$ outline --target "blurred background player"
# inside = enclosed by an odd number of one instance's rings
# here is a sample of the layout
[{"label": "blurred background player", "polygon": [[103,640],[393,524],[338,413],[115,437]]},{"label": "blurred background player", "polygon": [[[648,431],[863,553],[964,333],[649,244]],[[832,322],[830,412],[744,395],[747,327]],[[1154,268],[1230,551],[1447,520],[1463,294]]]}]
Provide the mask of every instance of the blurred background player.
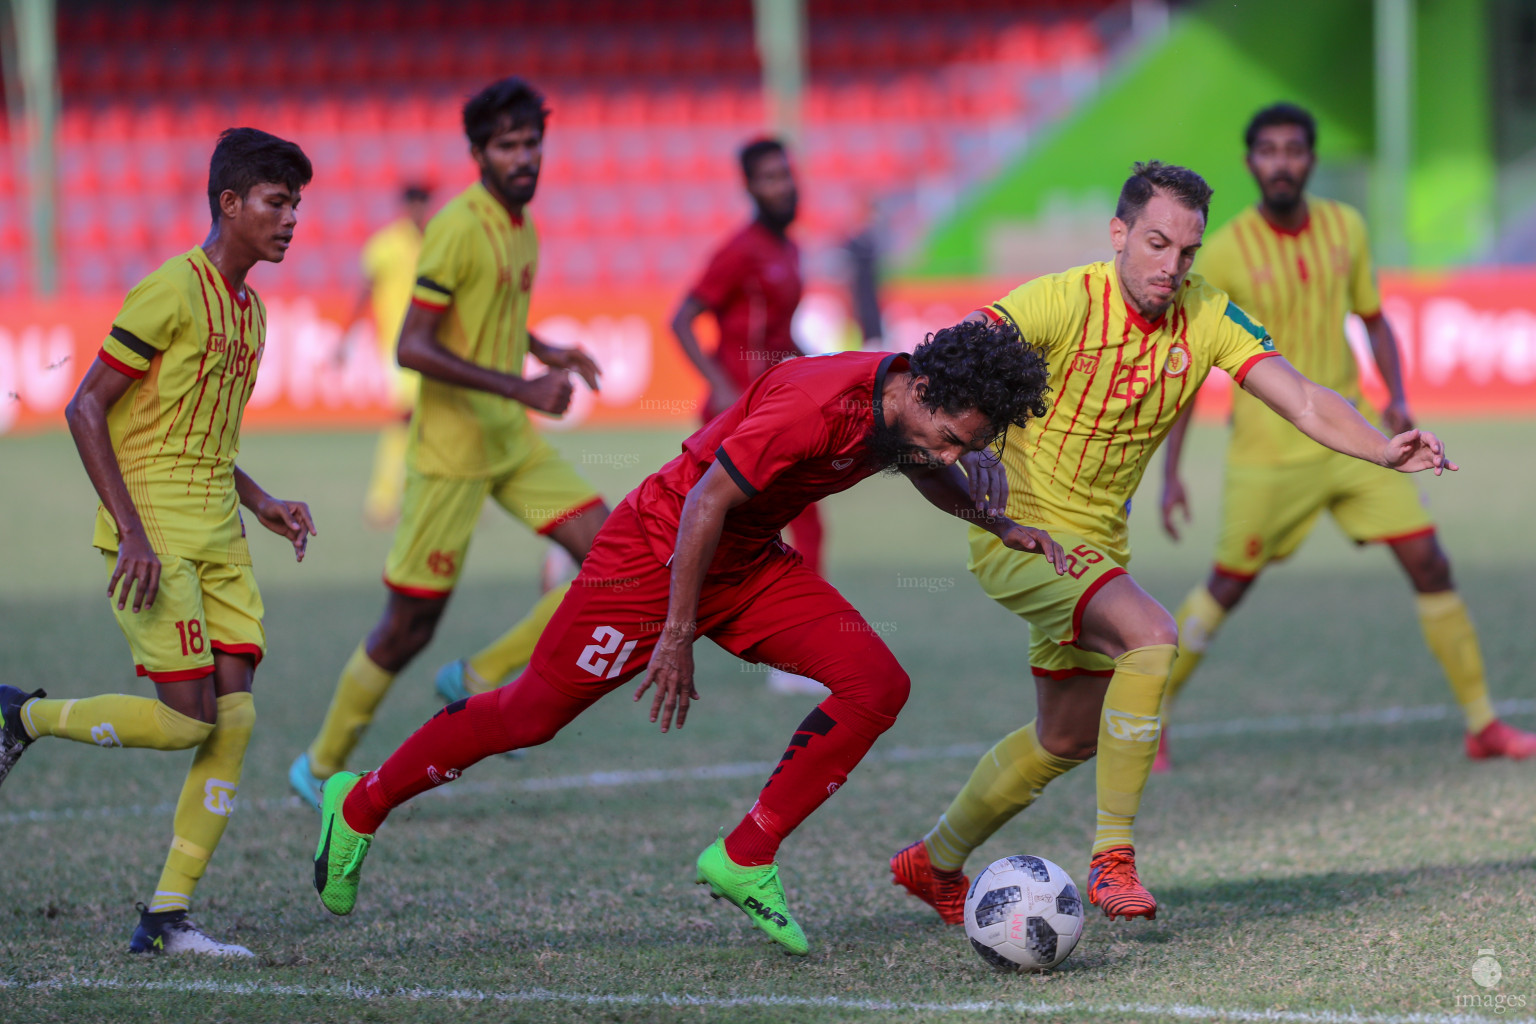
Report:
[{"label": "blurred background player", "polygon": [[[527,331],[528,306],[538,259],[538,239],[526,210],[537,189],[547,111],[543,95],[524,80],[509,76],[484,88],[463,106],[463,125],[481,178],[445,206],[426,226],[412,301],[400,334],[399,362],[423,377],[412,421],[404,505],[383,576],[389,599],[380,620],[347,661],[318,735],[290,766],[290,783],[318,808],[322,781],[342,769],[395,678],[430,641],[460,574],[483,503],[489,496],[520,522],[563,547],[579,564],[609,511],[600,496],[531,426],[528,408],[559,416],[570,405],[572,371],[597,388],[598,367],[583,351],[548,346]],[[449,702],[496,687],[525,662],[568,587],[562,585],[542,596],[525,618],[479,654],[444,666],[434,680],[439,693]],[[533,379],[521,376],[529,352],[551,371]]]},{"label": "blurred background player", "polygon": [[157,698],[117,694],[62,700],[0,684],[0,782],[30,742],[48,735],[104,748],[196,749],[173,814],[174,836],[159,882],[132,935],[129,951],[252,956],[247,948],[214,940],[187,918],[193,892],[213,857],[232,813],[254,724],[253,676],[266,648],[263,613],[239,507],[248,508],[264,527],[289,539],[299,561],[315,528],[305,503],[273,499],[235,465],[243,413],[255,385],[266,334],[267,309],[245,279],[257,261],[282,262],[294,235],[300,194],[312,177],[311,163],[297,145],[251,127],[222,132],[210,162],[207,192],[213,225],[204,243],[166,261],[131,291],[65,412],[80,458],[100,500],[92,543],[105,555],[113,612],[133,655],[137,672],[154,682]]},{"label": "blurred background player", "polygon": [[860,201],[860,214],[853,233],[843,242],[842,250],[850,310],[859,333],[862,346],[867,349],[880,349],[885,347],[880,295],[883,255],[886,248],[885,232],[878,203],[866,194]]},{"label": "blurred background player", "polygon": [[355,322],[371,309],[378,347],[398,415],[380,431],[364,505],[365,523],[379,530],[393,525],[398,518],[404,485],[409,420],[419,388],[419,375],[399,367],[396,356],[399,336],[416,278],[416,266],[421,247],[422,233],[429,218],[430,190],[423,184],[409,184],[402,190],[400,216],[368,238],[362,250],[360,264],[365,283],[351,319]]},{"label": "blurred background player", "polygon": [[[1325,509],[1354,542],[1387,544],[1403,568],[1414,591],[1422,632],[1466,718],[1465,750],[1472,759],[1506,756],[1518,759],[1536,755],[1536,736],[1497,720],[1489,698],[1477,632],[1452,581],[1450,564],[1416,486],[1406,477],[1334,452],[1298,433],[1254,396],[1234,394],[1220,538],[1209,579],[1189,593],[1178,610],[1179,654],[1169,682],[1165,714],[1202,659],[1212,638],[1267,564],[1295,553]],[[1343,395],[1372,421],[1397,434],[1412,429],[1396,337],[1382,313],[1364,220],[1354,208],[1304,192],[1315,165],[1316,124],[1309,111],[1283,102],[1258,111],[1245,130],[1246,164],[1260,191],[1260,199],[1211,236],[1199,257],[1199,272],[1272,329],[1281,352],[1305,375]],[[1372,355],[1389,395],[1379,419],[1363,397],[1355,358],[1343,329],[1349,312],[1364,319]],[[1165,529],[1177,540],[1174,511],[1189,512],[1179,467],[1189,410],[1169,436],[1162,504]],[[1156,770],[1169,769],[1165,730]]]},{"label": "blurred background player", "polygon": [[1004,506],[1010,519],[1045,529],[1067,550],[1065,574],[1025,553],[1002,548],[984,531],[972,528],[970,569],[989,596],[1029,623],[1037,718],[992,746],[928,835],[892,856],[893,880],[935,908],[950,923],[962,922],[966,889],[963,864],[972,851],[1033,801],[1051,780],[1096,756],[1097,823],[1087,884],[1087,898],[1110,918],[1155,917],[1158,902],[1140,882],[1135,863],[1134,824],[1156,750],[1164,688],[1178,648],[1174,618],[1124,570],[1130,556],[1127,509],[1151,456],[1212,369],[1219,366],[1296,428],[1346,454],[1405,472],[1447,468],[1438,438],[1412,431],[1387,440],[1343,398],[1301,376],[1275,350],[1267,332],[1222,292],[1188,274],[1203,237],[1211,190],[1198,173],[1155,161],[1137,165],[1123,186],[1110,227],[1115,258],[1029,281],[971,318],[1010,321],[1051,362],[1051,412],[1008,434],[1001,456],[966,457],[974,494]]},{"label": "blurred background player", "polygon": [[[696,880],[740,909],[790,954],[807,953],[805,934],[788,910],[776,863],[779,845],[837,790],[906,703],[911,682],[879,635],[834,587],[779,542],[780,531],[811,501],[841,492],[882,471],[902,471],[933,506],[972,523],[979,518],[956,460],[1045,411],[1046,361],[1007,325],[963,323],[934,334],[911,354],[846,353],[779,364],[750,384],[744,397],[683,442],[683,451],[622,501],[521,676],[509,687],[450,705],[426,723],[376,770],[361,777],[341,772],[327,783],[313,876],[323,904],[335,914],[351,913],[371,839],[391,810],[496,752],[547,742],[601,698],[648,669],[635,701],[654,683],[650,721],[682,727],[696,698],[693,645],[704,636],[746,661],[801,663],[832,690],[803,720],[746,817],[697,856]],[[1046,534],[996,517],[983,520],[998,542],[1064,564],[1062,551]]]},{"label": "blurred background player", "polygon": [[[681,348],[708,384],[703,420],[706,424],[734,403],[753,380],[778,363],[803,354],[792,337],[792,322],[803,292],[798,246],[786,233],[798,214],[797,182],[785,147],[778,139],[764,138],[747,143],[738,156],[747,191],[757,213],[752,221],[729,238],[711,257],[701,277],[684,298],[671,324]],[[812,503],[788,526],[790,541],[813,572],[822,573],[823,529],[818,509]],[[826,693],[825,687],[789,669],[776,667],[769,672],[768,687],[777,693]],[[708,310],[718,323],[718,342],[713,354],[705,354],[692,327],[697,318]]]}]

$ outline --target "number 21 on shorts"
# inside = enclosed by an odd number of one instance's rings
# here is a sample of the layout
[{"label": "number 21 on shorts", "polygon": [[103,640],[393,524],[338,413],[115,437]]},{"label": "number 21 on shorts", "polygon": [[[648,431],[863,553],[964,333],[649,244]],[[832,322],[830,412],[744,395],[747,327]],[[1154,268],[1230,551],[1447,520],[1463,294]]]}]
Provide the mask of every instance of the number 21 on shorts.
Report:
[{"label": "number 21 on shorts", "polygon": [[[618,678],[639,640],[625,641],[624,635],[611,627],[603,626],[593,630],[592,639],[596,642],[585,647],[576,661],[577,666],[599,678],[613,679]],[[617,651],[617,657],[613,658],[610,667],[610,658]]]}]

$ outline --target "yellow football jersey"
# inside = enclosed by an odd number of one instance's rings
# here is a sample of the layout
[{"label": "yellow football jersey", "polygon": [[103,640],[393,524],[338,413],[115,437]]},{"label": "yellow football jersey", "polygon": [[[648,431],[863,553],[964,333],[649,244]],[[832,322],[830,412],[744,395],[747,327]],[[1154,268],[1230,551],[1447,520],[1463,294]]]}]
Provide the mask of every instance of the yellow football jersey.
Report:
[{"label": "yellow football jersey", "polygon": [[1266,331],[1220,291],[1191,274],[1163,318],[1151,324],[1127,305],[1112,263],[1099,262],[1028,282],[988,308],[989,315],[1010,319],[1025,340],[1041,348],[1049,364],[1051,389],[1047,414],[1009,431],[1002,455],[1009,486],[1007,516],[1023,524],[1060,527],[1100,544],[1122,564],[1129,559],[1126,506],[1155,450],[1214,366],[1227,371],[1240,383],[1254,363],[1275,353]]},{"label": "yellow football jersey", "polygon": [[[1299,231],[1288,232],[1268,224],[1255,205],[1247,208],[1206,240],[1195,265],[1202,275],[1265,323],[1273,334],[1278,349],[1305,376],[1340,393],[1374,421],[1374,412],[1362,403],[1357,364],[1344,332],[1345,317],[1350,311],[1368,318],[1379,315],[1381,302],[1374,275],[1364,220],[1355,209],[1337,201],[1309,198],[1309,220]],[[1241,392],[1234,397],[1230,460],[1250,464],[1284,464],[1327,457],[1330,451],[1302,434],[1254,397]]]},{"label": "yellow football jersey", "polygon": [[422,243],[422,233],[409,217],[401,217],[373,234],[364,245],[361,255],[361,269],[370,287],[372,310],[381,350],[386,357],[393,357],[404,316],[410,301],[416,277],[416,267]]},{"label": "yellow football jersey", "polygon": [[[244,409],[254,388],[264,345],[267,311],[249,284],[237,295],[199,246],[164,263],[130,291],[101,349],[99,360],[136,380],[108,414],[111,442],[127,487],[154,551],[203,562],[249,565],[250,557],[239,512],[233,473]],[[118,548],[118,530],[109,512],[100,507],[92,544],[109,552]]]},{"label": "yellow football jersey", "polygon": [[[446,349],[463,359],[506,373],[522,374],[528,349],[527,317],[538,254],[537,234],[526,215],[515,218],[478,182],[451,200],[429,223],[425,231],[412,302],[445,314],[436,337]],[[418,471],[428,475],[470,477],[497,475],[517,464],[534,439],[524,405],[507,399],[425,378],[412,419],[410,461]]]}]

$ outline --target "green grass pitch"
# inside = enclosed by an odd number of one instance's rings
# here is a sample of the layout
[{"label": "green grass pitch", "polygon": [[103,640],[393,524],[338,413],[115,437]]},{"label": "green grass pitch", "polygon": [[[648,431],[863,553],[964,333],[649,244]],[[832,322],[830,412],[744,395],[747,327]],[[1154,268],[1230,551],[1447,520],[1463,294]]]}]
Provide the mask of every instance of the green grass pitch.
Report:
[{"label": "green grass pitch", "polygon": [[[965,530],[927,507],[903,480],[881,477],[829,502],[830,575],[889,641],[916,683],[904,716],[842,790],[783,849],[786,889],[814,948],[804,961],[778,956],[740,914],[691,884],[694,854],[744,811],[808,702],[767,694],[762,673],[705,644],[698,655],[700,702],[683,731],[661,737],[621,689],[553,742],[518,761],[493,759],[392,817],[371,853],[358,912],[340,920],[322,910],[310,884],[316,816],[288,798],[285,766],[310,737],[343,661],[382,607],[379,573],[389,537],[360,526],[361,495],[373,450],[367,434],[248,436],[241,464],[275,494],[309,500],[322,530],[302,566],[269,534],[252,542],[268,611],[269,657],[257,675],[258,725],[232,825],[196,898],[195,919],[260,954],[253,963],[129,957],[134,903],[153,889],[187,756],[38,742],[0,792],[0,1021],[177,1020],[855,1021],[1265,1019],[1300,1023],[1536,1017],[1536,764],[1468,763],[1449,694],[1421,640],[1408,588],[1386,551],[1354,549],[1326,522],[1294,561],[1271,571],[1223,633],[1179,708],[1174,775],[1152,779],[1138,824],[1141,874],[1163,904],[1155,923],[1090,920],[1076,954],[1050,976],[996,975],[928,910],[890,885],[886,858],[925,830],[968,774],[979,748],[1033,716],[1024,627],[985,598],[965,571]],[[147,691],[107,610],[100,558],[88,547],[94,498],[65,435],[0,439],[0,679],[62,695]],[[1495,700],[1513,700],[1511,722],[1536,726],[1536,545],[1530,537],[1536,422],[1450,423],[1444,432],[1463,473],[1423,482],[1482,637]],[[398,681],[357,761],[371,767],[434,710],[431,671],[496,634],[534,599],[542,544],[490,509],[437,641]],[[1179,547],[1156,529],[1156,488],[1147,487],[1134,514],[1137,577],[1171,608],[1208,567],[1218,510],[1221,433],[1197,428],[1188,457],[1198,521]],[[976,854],[974,866],[1016,851],[1048,856],[1084,884],[1094,819],[1092,767],[1067,776]],[[676,450],[677,433],[552,435],[613,501]],[[1481,950],[1495,950],[1503,980],[1486,989],[1471,974]]]}]

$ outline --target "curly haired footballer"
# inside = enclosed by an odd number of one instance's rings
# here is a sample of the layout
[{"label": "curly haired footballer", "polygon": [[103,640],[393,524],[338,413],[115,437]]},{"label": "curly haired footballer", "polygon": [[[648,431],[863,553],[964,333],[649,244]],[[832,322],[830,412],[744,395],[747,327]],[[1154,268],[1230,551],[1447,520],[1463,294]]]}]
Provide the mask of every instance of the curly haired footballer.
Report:
[{"label": "curly haired footballer", "polygon": [[991,323],[965,321],[930,334],[915,350],[909,360],[913,376],[929,379],[921,403],[927,408],[955,414],[973,408],[985,415],[994,433],[1001,436],[1009,425],[1024,426],[1030,416],[1042,416],[1047,412],[1046,394],[1050,391],[1048,362],[1037,348],[1023,341],[1014,327],[1006,321]]}]

